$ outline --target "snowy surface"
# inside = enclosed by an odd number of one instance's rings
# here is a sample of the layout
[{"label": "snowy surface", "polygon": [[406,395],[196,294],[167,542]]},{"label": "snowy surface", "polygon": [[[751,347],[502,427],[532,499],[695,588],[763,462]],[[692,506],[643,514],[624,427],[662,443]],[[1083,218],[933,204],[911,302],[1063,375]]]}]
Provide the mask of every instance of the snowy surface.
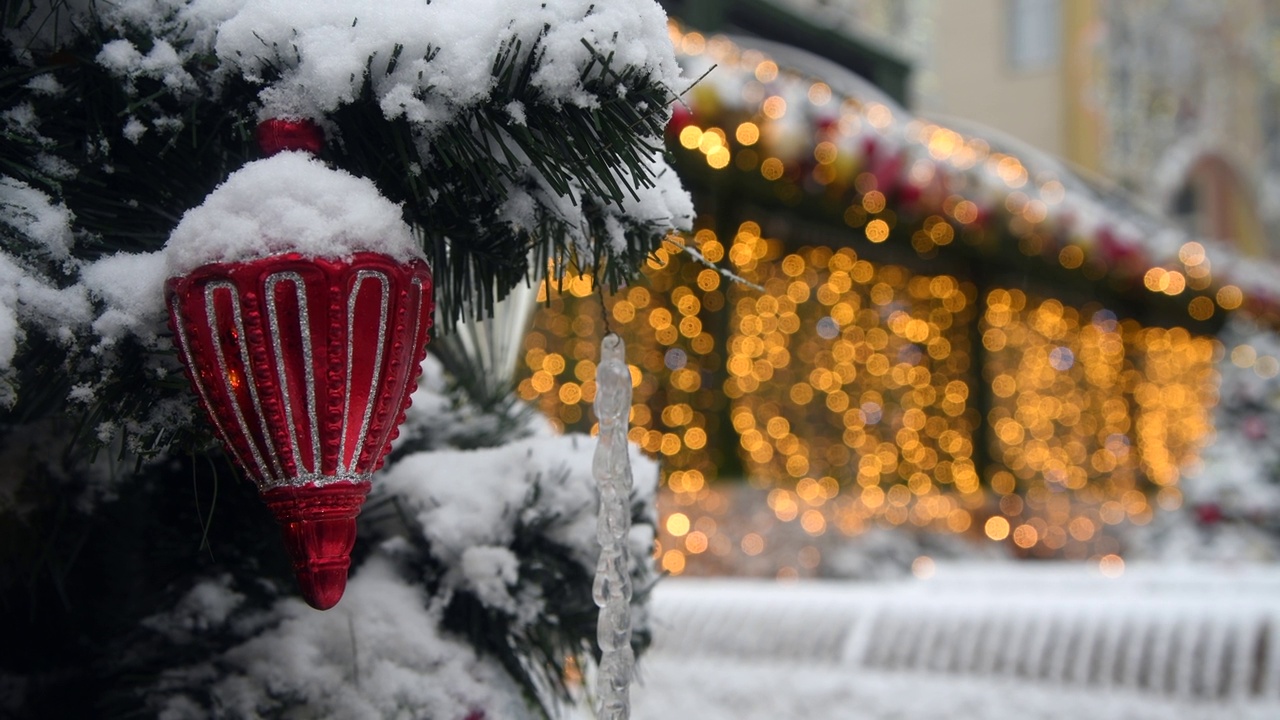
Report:
[{"label": "snowy surface", "polygon": [[367,65],[377,99],[387,117],[406,116],[411,122],[432,124],[453,119],[458,109],[483,102],[492,90],[491,65],[504,43],[516,36],[530,42],[540,34],[546,59],[531,80],[550,100],[590,106],[595,100],[580,90],[581,71],[593,58],[582,40],[613,52],[615,64],[647,69],[674,88],[680,77],[666,36],[665,16],[656,3],[608,2],[573,0],[537,4],[497,0],[384,0],[362,3],[273,0],[248,3],[219,27],[215,48],[220,60],[251,78],[267,78],[270,68],[284,68],[280,78],[263,83],[263,117],[298,116],[318,118],[357,97]]},{"label": "snowy surface", "polygon": [[[377,99],[389,116],[405,115],[417,123],[451,119],[458,108],[484,101],[492,88],[490,66],[505,42],[517,37],[530,45],[539,35],[547,58],[531,81],[553,101],[590,104],[592,100],[580,92],[580,71],[593,57],[582,41],[614,52],[614,67],[627,65],[646,70],[675,89],[680,77],[666,34],[665,15],[657,3],[572,0],[536,4],[499,0],[382,0],[378,2],[313,2],[309,0],[202,0],[194,3],[171,0],[130,0],[103,6],[99,11],[110,28],[145,31],[162,39],[144,51],[125,38],[108,43],[96,59],[103,67],[124,78],[153,77],[178,90],[191,81],[180,65],[190,55],[214,52],[223,66],[261,84],[262,116],[316,117],[356,98],[368,67]],[[50,23],[39,31],[50,43],[59,29]],[[75,24],[78,18],[63,16],[61,22]]]},{"label": "snowy surface", "polygon": [[754,660],[743,658],[691,658],[653,652],[641,661],[642,682],[632,690],[634,720],[669,720],[680,717],[702,720],[777,720],[784,718],[811,720],[1108,720],[1273,720],[1280,716],[1280,703],[1210,703],[1159,698],[1132,692],[1056,687],[998,679],[979,679],[932,674],[871,671],[844,666],[802,663],[788,660]]},{"label": "snowy surface", "polygon": [[11,222],[29,239],[39,246],[41,252],[52,258],[64,260],[69,259],[72,245],[71,223],[73,219],[72,214],[63,206],[53,204],[44,193],[21,181],[6,177],[0,177],[0,205],[4,211],[0,216],[7,222]]},{"label": "snowy surface", "polygon": [[82,283],[92,299],[99,301],[100,311],[91,326],[99,339],[99,347],[109,346],[130,335],[140,338],[149,345],[156,342],[165,318],[163,287],[167,260],[162,252],[133,254],[120,253],[100,259],[86,266],[82,271]]},{"label": "snowy surface", "polygon": [[202,205],[188,211],[173,232],[165,249],[170,275],[182,275],[202,265],[217,262],[237,262],[291,252],[310,257],[341,258],[360,251],[380,252],[405,262],[422,254],[397,206],[381,195],[373,182],[327,166],[321,161],[301,152],[283,152],[268,158],[249,163],[234,173],[207,197]]},{"label": "snowy surface", "polygon": [[[130,89],[138,78],[155,78],[178,97],[195,92],[218,93],[217,83],[238,76],[259,87],[258,118],[311,118],[343,140],[326,117],[341,106],[365,101],[365,83],[384,117],[409,121],[423,165],[431,158],[436,134],[463,115],[511,89],[496,87],[492,73],[496,59],[511,51],[517,57],[538,53],[527,96],[555,110],[568,105],[591,109],[600,105],[602,93],[625,92],[622,80],[587,83],[602,72],[604,56],[619,79],[634,70],[674,93],[687,86],[668,37],[665,12],[654,2],[568,0],[546,3],[521,3],[510,0],[384,0],[380,2],[314,2],[298,0],[176,2],[172,0],[134,0],[102,9],[106,24],[129,38],[141,31],[158,38],[145,53],[128,38],[109,41],[95,59]],[[507,137],[503,150],[515,154],[514,174],[494,180],[504,185],[502,219],[518,230],[544,236],[549,215],[584,257],[594,256],[597,241],[616,253],[629,249],[628,234],[690,228],[693,215],[691,199],[659,150],[642,159],[648,176],[639,175],[620,206],[608,203],[596,228],[584,209],[595,197],[574,181],[562,196]],[[126,141],[137,143],[153,125],[170,135],[182,127],[180,118],[124,118],[119,132]],[[219,61],[213,88],[198,88],[185,67],[211,52]],[[513,122],[524,125],[529,107],[512,101],[503,108]]]},{"label": "snowy surface", "polygon": [[[70,256],[72,215],[63,205],[56,203],[44,193],[23,182],[0,175],[0,238],[6,238],[5,246],[0,246],[0,408],[11,406],[17,399],[18,390],[14,382],[13,361],[26,336],[26,326],[36,327],[60,342],[70,341],[73,327],[88,322],[91,312],[83,287],[60,287],[55,275],[73,270],[75,265]],[[30,244],[30,250],[24,254],[16,244],[8,246],[10,236]]]},{"label": "snowy surface", "polygon": [[[636,720],[679,718],[738,720],[801,718],[820,720],[1037,720],[1256,719],[1280,717],[1279,656],[1257,669],[1243,665],[1247,683],[1261,682],[1264,699],[1233,688],[1225,698],[1203,698],[1182,684],[1222,649],[1205,633],[1199,642],[1159,646],[1198,617],[1228,628],[1251,616],[1274,624],[1280,573],[1274,566],[1221,567],[1154,565],[1133,567],[1118,579],[1102,576],[1095,565],[939,565],[938,574],[928,581],[767,583],[758,581],[667,579],[655,589],[652,609],[656,645],[640,662],[641,683],[632,691]],[[1145,623],[1155,630],[1152,663],[1179,656],[1193,665],[1171,665],[1161,679],[1175,684],[1158,690],[1072,679],[1070,662],[1059,667],[1062,677],[1015,678],[1009,666],[938,672],[945,637],[919,632],[933,618],[954,628],[977,616],[1022,628],[1024,641],[1009,643],[1025,652],[1041,651],[1048,658],[1068,658],[1067,649],[1050,630],[1064,618],[1077,623],[1099,620],[1100,658],[1109,653],[1125,656],[1131,646],[1117,630]],[[895,614],[914,613],[919,622],[893,625]],[[883,667],[885,660],[919,663],[908,669]],[[1029,666],[1054,677],[1053,663]],[[1035,612],[1048,623],[1024,623]],[[865,632],[845,634],[861,622]],[[986,626],[985,636],[997,631],[999,624]],[[959,646],[983,644],[974,637]],[[925,649],[913,660],[909,649]],[[1125,622],[1109,624],[1116,614]]]}]

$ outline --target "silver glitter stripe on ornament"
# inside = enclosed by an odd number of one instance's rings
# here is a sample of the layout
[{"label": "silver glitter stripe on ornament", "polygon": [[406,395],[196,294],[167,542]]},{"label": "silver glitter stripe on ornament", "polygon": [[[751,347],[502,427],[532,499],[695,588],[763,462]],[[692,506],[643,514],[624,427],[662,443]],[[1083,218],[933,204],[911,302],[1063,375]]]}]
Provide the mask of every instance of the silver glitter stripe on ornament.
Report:
[{"label": "silver glitter stripe on ornament", "polygon": [[[308,303],[304,279],[298,272],[277,272],[265,280],[266,303],[278,378],[289,429],[295,472],[313,475],[320,471],[321,459],[319,440],[320,432],[318,424]],[[306,388],[312,450],[312,462],[310,467],[304,467],[300,450],[298,431],[289,390],[290,384],[286,372],[287,363],[284,355],[276,289],[283,282],[292,283],[298,309],[297,318],[299,326],[304,367],[304,387]]]},{"label": "silver glitter stripe on ornament", "polygon": [[[284,473],[277,468],[277,472],[272,474],[259,449],[253,431],[246,421],[238,399],[222,345],[215,337],[212,343],[228,397],[238,424],[246,440],[258,470],[257,476],[261,483],[271,483],[283,478]],[[205,288],[205,308],[207,325],[214,333],[219,326],[214,295],[220,290],[230,294],[234,330],[241,339],[245,334],[239,300],[235,287],[230,281],[209,282]],[[263,417],[255,386],[250,377],[251,368],[246,342],[240,342],[242,362],[246,376],[240,380],[248,385],[258,418]]]},{"label": "silver glitter stripe on ornament", "polygon": [[[229,435],[216,413],[208,412],[208,416],[212,421],[219,436],[241,468],[250,466],[247,459],[241,456],[237,447],[232,443]],[[190,340],[186,325],[179,319],[175,323],[183,357],[188,358],[192,357]],[[192,371],[191,375],[196,389],[200,396],[205,408],[213,408],[208,388],[204,385],[203,378],[199,372]],[[181,302],[176,294],[171,300],[171,316],[175,318],[181,318]]]},{"label": "silver glitter stripe on ornament", "polygon": [[[386,323],[389,310],[390,280],[384,273],[370,270],[361,270],[356,273],[354,284],[348,300],[347,319],[347,346],[346,351],[347,367],[343,422],[341,440],[341,451],[338,458],[339,473],[348,472],[357,464],[361,450],[366,438],[372,410],[377,398],[376,391],[381,372],[382,356],[387,332]],[[370,377],[370,386],[366,398],[366,405],[356,443],[351,451],[350,462],[344,461],[348,456],[347,444],[351,405],[351,386],[355,379],[352,372],[354,353],[353,337],[356,323],[356,308],[362,284],[367,280],[378,280],[381,287],[381,297],[376,356]]]},{"label": "silver glitter stripe on ornament", "polygon": [[[260,395],[250,355],[243,315],[243,309],[239,295],[233,291],[232,315],[237,336],[243,340],[239,343],[241,360],[245,375],[243,380],[248,388],[255,415],[259,422],[263,422],[266,417]],[[272,440],[269,435],[263,435],[265,455],[275,472],[267,479],[274,481],[288,477],[280,461],[279,453],[275,451]],[[246,433],[252,444],[252,436],[245,427]]]},{"label": "silver glitter stripe on ornament", "polygon": [[[416,295],[414,302],[410,307],[414,309],[413,313],[408,315],[413,331],[409,348],[419,349],[424,341],[422,337],[422,323],[419,319],[422,306],[426,299],[422,277],[414,275],[410,282],[410,286]],[[403,383],[392,397],[401,397],[404,392],[411,392],[417,380],[418,374],[413,369],[405,373]],[[394,417],[392,422],[386,423],[384,428],[379,447],[388,447],[392,439],[392,433],[398,432],[398,427],[394,422]]]},{"label": "silver glitter stripe on ornament", "polygon": [[321,487],[338,483],[351,483],[356,484],[370,481],[373,473],[341,473],[333,474],[311,473],[305,473],[291,478],[277,479],[259,484],[261,492],[283,487]]},{"label": "silver glitter stripe on ornament", "polygon": [[618,335],[610,333],[601,342],[601,362],[597,368],[594,408],[599,426],[598,444],[593,459],[593,472],[600,494],[597,529],[597,538],[601,547],[593,589],[594,600],[599,609],[597,633],[602,659],[598,668],[596,711],[598,720],[627,720],[630,715],[629,688],[635,662],[631,641],[632,632],[630,606],[632,595],[628,541],[631,526],[630,499],[633,484],[628,451],[627,427],[632,397],[632,377],[625,360],[625,345]]}]

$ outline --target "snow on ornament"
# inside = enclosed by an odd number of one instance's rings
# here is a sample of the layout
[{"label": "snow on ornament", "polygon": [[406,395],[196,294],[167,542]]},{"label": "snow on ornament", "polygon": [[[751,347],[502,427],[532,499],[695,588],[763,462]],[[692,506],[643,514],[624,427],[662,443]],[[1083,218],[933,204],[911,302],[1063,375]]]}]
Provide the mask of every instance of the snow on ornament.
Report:
[{"label": "snow on ornament", "polygon": [[343,595],[356,531],[355,520],[408,407],[424,355],[433,312],[432,276],[396,205],[382,197],[372,183],[328,167],[308,155],[284,147],[274,156],[247,164],[210,194],[202,205],[187,212],[165,246],[169,273],[165,296],[174,340],[193,391],[230,456],[254,480],[281,527],[303,597],[316,609],[332,608]]}]

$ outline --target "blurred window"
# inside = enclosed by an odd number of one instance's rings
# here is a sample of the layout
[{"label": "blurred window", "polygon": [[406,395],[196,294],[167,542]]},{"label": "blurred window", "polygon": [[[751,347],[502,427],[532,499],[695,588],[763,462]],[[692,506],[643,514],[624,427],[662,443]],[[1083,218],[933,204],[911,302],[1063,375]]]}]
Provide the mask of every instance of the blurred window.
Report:
[{"label": "blurred window", "polygon": [[1061,46],[1061,0],[1007,0],[1007,54],[1009,66],[1014,71],[1026,72],[1050,69],[1056,66],[1059,61]]},{"label": "blurred window", "polygon": [[1216,155],[1205,155],[1197,160],[1188,171],[1182,185],[1170,198],[1169,213],[1190,236],[1229,242],[1245,255],[1260,256],[1266,252],[1257,213],[1246,187],[1230,164]]}]

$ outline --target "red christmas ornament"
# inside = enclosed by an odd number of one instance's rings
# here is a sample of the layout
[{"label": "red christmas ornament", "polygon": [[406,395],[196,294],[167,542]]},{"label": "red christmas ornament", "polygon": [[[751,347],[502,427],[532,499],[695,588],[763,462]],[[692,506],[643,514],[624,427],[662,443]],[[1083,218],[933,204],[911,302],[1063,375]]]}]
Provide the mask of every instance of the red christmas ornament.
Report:
[{"label": "red christmas ornament", "polygon": [[324,145],[324,131],[313,121],[302,119],[291,119],[271,118],[260,123],[256,130],[256,139],[263,154],[268,157],[283,151],[294,150],[317,154]]},{"label": "red christmas ornament", "polygon": [[281,526],[304,599],[318,610],[337,604],[345,587],[355,533],[355,521],[370,487],[370,475],[380,467],[409,405],[423,358],[433,312],[432,277],[422,260],[404,263],[377,253],[362,252],[345,259],[309,258],[293,253],[243,262],[209,264],[167,282],[167,305],[175,342],[193,389],[230,456],[254,481]]}]

